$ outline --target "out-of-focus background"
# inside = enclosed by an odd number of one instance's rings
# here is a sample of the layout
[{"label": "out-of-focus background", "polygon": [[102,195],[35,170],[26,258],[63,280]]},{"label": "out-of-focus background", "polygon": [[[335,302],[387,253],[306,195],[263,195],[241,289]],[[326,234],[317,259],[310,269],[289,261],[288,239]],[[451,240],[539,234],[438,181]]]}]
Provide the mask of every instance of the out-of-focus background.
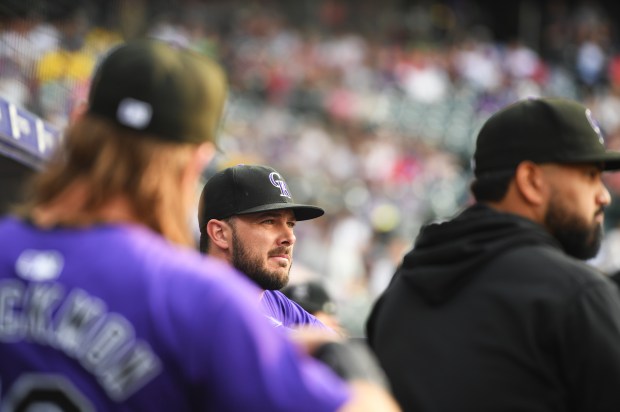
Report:
[{"label": "out-of-focus background", "polygon": [[[469,202],[470,162],[476,131],[493,111],[519,98],[538,95],[574,97],[590,107],[601,125],[610,148],[620,149],[620,64],[619,35],[620,3],[612,1],[524,0],[508,2],[475,0],[260,0],[165,1],[161,0],[1,0],[0,5],[0,135],[0,142],[15,140],[16,123],[22,132],[31,125],[45,136],[61,134],[75,107],[85,99],[94,66],[111,47],[126,39],[145,35],[169,41],[214,57],[228,69],[232,91],[221,133],[222,152],[205,174],[205,178],[221,167],[241,163],[261,163],[273,166],[285,175],[296,201],[325,207],[327,216],[298,224],[292,283],[315,278],[325,283],[336,304],[341,322],[352,336],[362,336],[364,320],[373,301],[387,284],[403,254],[410,248],[420,226],[432,220],[449,217]],[[620,270],[620,244],[614,257],[607,247],[620,241],[620,175],[608,174],[607,184],[617,202],[607,212],[605,244],[600,255],[591,262],[609,273]],[[0,165],[3,200],[13,196],[17,164],[36,164],[37,158],[23,158],[16,150],[11,155],[11,168]],[[50,151],[38,135],[38,152]],[[39,117],[44,123],[30,119],[29,114]]]}]

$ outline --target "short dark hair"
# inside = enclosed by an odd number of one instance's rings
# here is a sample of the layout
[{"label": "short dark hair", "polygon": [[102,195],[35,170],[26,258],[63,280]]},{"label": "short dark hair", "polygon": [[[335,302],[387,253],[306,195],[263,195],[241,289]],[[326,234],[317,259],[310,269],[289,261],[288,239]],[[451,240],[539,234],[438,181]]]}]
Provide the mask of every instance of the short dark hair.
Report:
[{"label": "short dark hair", "polygon": [[502,171],[486,173],[476,178],[472,183],[470,187],[472,193],[477,202],[489,202],[502,200],[506,194],[510,183],[514,176],[514,170]]},{"label": "short dark hair", "polygon": [[209,237],[207,233],[201,231],[200,233],[199,248],[200,252],[204,254],[206,254],[207,253],[210,242],[210,241]]}]

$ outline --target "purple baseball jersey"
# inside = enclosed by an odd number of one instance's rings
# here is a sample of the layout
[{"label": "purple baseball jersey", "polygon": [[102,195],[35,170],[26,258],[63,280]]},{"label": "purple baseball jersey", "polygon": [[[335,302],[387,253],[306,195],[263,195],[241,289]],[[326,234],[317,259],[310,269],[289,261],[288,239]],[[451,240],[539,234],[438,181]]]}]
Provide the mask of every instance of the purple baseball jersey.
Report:
[{"label": "purple baseball jersey", "polygon": [[318,327],[324,329],[330,329],[314,316],[306,311],[298,304],[290,299],[280,291],[267,290],[263,293],[260,301],[265,314],[275,327],[279,327],[292,328],[299,325]]},{"label": "purple baseball jersey", "polygon": [[87,229],[65,228],[42,230],[14,218],[0,219],[0,408],[4,411],[27,410],[31,407],[47,407],[51,410],[102,411],[334,411],[350,397],[348,386],[328,368],[311,357],[300,358],[299,351],[281,334],[275,333],[255,303],[259,291],[244,277],[225,264],[188,249],[174,246],[158,235],[141,226],[106,224]]}]

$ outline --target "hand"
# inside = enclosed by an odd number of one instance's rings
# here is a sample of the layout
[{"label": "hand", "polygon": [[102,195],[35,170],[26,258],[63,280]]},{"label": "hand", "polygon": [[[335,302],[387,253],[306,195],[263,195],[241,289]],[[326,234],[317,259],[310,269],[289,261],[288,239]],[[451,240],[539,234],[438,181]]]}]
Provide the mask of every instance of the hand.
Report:
[{"label": "hand", "polygon": [[289,336],[293,342],[307,354],[312,356],[318,348],[327,343],[332,342],[343,342],[344,338],[337,333],[316,327],[305,326],[289,330]]}]

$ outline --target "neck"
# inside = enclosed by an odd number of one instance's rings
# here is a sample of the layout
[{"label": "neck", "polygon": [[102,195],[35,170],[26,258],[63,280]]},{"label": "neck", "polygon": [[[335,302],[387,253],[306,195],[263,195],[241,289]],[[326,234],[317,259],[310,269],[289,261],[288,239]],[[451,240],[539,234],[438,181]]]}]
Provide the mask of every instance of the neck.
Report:
[{"label": "neck", "polygon": [[490,202],[484,203],[487,205],[501,212],[514,214],[528,219],[540,224],[543,222],[543,217],[538,209],[529,206],[518,202],[510,202],[503,201],[501,202]]}]

